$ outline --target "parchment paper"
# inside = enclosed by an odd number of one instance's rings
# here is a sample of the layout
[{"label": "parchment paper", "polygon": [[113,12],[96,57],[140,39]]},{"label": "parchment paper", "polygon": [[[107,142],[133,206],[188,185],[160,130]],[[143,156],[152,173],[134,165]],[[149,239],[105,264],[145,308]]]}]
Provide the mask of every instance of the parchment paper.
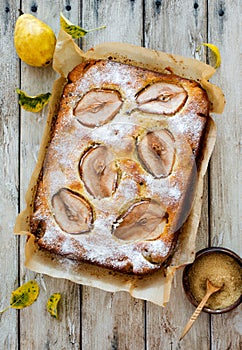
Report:
[{"label": "parchment paper", "polygon": [[51,129],[57,115],[59,103],[68,73],[78,64],[89,59],[109,59],[161,72],[172,72],[183,77],[199,81],[208,94],[211,105],[211,112],[222,113],[225,103],[222,91],[216,86],[208,82],[215,71],[211,66],[193,59],[169,54],[121,43],[106,43],[96,46],[85,53],[76,45],[70,36],[61,30],[59,34],[54,55],[53,68],[62,76],[54,83],[46,126],[40,148],[38,160],[30,181],[29,187],[26,194],[26,209],[17,216],[14,230],[15,234],[23,234],[27,235],[25,254],[25,266],[31,270],[58,278],[64,278],[81,284],[99,288],[110,292],[127,291],[134,297],[152,302],[161,306],[165,306],[169,299],[172,282],[175,271],[182,266],[192,262],[195,256],[195,241],[201,213],[203,189],[203,178],[206,172],[209,160],[214,147],[216,136],[216,128],[213,120],[209,118],[208,126],[204,141],[203,155],[198,170],[198,179],[195,197],[190,215],[181,230],[174,254],[168,267],[150,275],[141,277],[114,272],[103,268],[84,263],[77,262],[50,253],[39,248],[35,241],[35,237],[30,233],[29,220],[35,195],[35,191],[47,148],[50,141]]}]

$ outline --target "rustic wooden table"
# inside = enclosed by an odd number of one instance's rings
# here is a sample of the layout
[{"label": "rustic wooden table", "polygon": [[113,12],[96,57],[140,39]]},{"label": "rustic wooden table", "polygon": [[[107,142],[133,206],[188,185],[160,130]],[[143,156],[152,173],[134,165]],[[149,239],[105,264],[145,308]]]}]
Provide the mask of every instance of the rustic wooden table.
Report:
[{"label": "rustic wooden table", "polygon": [[[185,297],[181,283],[181,271],[175,276],[170,302],[165,309],[131,297],[125,293],[114,294],[88,287],[76,285],[68,281],[55,279],[30,272],[24,266],[24,238],[12,235],[16,214],[25,207],[24,196],[36,159],[46,117],[47,108],[36,114],[20,110],[15,90],[18,86],[32,95],[50,91],[56,75],[51,68],[33,68],[19,61],[14,49],[13,40],[14,25],[19,14],[18,9],[36,16],[49,24],[58,34],[60,10],[73,22],[87,29],[107,24],[107,29],[89,34],[79,43],[84,50],[104,41],[121,41],[195,58],[204,61],[212,59],[205,49],[197,53],[196,49],[201,42],[212,42],[220,48],[223,63],[211,81],[223,88],[227,102],[223,115],[214,115],[217,126],[217,141],[206,179],[202,217],[197,240],[197,250],[210,245],[228,247],[241,255],[241,173],[241,99],[241,36],[239,0],[232,1],[186,0],[103,0],[67,1],[0,0],[1,19],[0,24],[1,79],[0,100],[0,139],[1,143],[0,158],[1,167],[0,238],[1,281],[0,296],[0,310],[8,305],[11,291],[30,279],[36,279],[40,286],[40,296],[33,305],[19,312],[12,308],[0,316],[0,349],[19,349],[23,350],[62,349],[104,350],[108,349],[133,350],[148,349],[152,350],[187,349],[238,350],[242,348],[241,306],[228,314],[213,316],[202,313],[192,329],[180,343],[178,339],[185,324],[194,310]],[[55,320],[46,312],[46,300],[50,294],[58,291],[63,295],[60,305],[60,320]]]}]

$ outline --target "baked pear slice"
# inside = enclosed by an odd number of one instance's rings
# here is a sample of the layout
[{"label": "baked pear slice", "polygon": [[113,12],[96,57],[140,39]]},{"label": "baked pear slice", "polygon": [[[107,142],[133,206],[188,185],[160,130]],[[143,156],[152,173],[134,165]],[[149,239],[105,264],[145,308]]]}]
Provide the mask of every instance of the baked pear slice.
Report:
[{"label": "baked pear slice", "polygon": [[107,146],[101,145],[96,145],[90,148],[87,152],[85,152],[81,159],[79,167],[80,173],[81,178],[88,192],[95,198],[100,198],[110,197],[115,191],[117,187],[118,183],[118,170],[112,153]]},{"label": "baked pear slice", "polygon": [[133,204],[123,213],[120,216],[113,225],[113,235],[117,238],[124,241],[130,242],[139,240],[154,239],[158,238],[162,233],[167,222],[168,215],[164,209],[161,204],[153,200],[145,199]]},{"label": "baked pear slice", "polygon": [[139,93],[136,100],[138,104],[138,109],[144,112],[154,114],[158,114],[173,115],[184,105],[187,98],[187,94],[185,90],[180,86],[171,83],[159,82],[148,86]]},{"label": "baked pear slice", "polygon": [[171,174],[175,158],[175,153],[176,153],[173,135],[166,129],[162,129],[152,132],[148,132],[143,138],[137,141],[137,150],[138,156],[144,168],[156,178],[165,178]]},{"label": "baked pear slice", "polygon": [[119,110],[122,104],[121,96],[118,91],[105,89],[98,90],[92,90],[86,93],[82,98],[77,104],[74,110],[74,115],[81,124],[88,127],[92,128],[100,126],[105,124],[112,120]]},{"label": "baked pear slice", "polygon": [[87,232],[91,230],[93,221],[93,216],[92,209],[89,203],[83,197],[76,193],[66,188],[61,188],[52,198],[52,205],[54,217],[56,221],[60,227],[63,231],[72,234],[79,234]]}]

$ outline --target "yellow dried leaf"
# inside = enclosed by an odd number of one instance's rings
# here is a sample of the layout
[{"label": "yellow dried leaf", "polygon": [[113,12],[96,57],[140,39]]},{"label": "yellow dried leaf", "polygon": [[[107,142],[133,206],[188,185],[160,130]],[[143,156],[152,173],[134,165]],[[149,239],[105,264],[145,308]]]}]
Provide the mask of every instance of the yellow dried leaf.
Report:
[{"label": "yellow dried leaf", "polygon": [[28,111],[33,112],[38,112],[42,110],[44,106],[48,103],[51,95],[51,93],[47,92],[49,93],[42,94],[35,96],[30,96],[28,95],[23,91],[17,88],[16,91],[18,93],[19,97],[19,103],[22,108]]},{"label": "yellow dried leaf", "polygon": [[11,293],[10,305],[0,312],[1,313],[5,312],[6,311],[11,308],[20,309],[24,308],[31,305],[37,299],[39,292],[39,287],[36,281],[31,280],[21,286]]},{"label": "yellow dried leaf", "polygon": [[58,304],[61,298],[61,294],[59,293],[53,293],[49,298],[47,302],[47,310],[51,315],[52,317],[57,318],[58,318]]},{"label": "yellow dried leaf", "polygon": [[12,308],[19,309],[29,306],[37,299],[39,292],[39,288],[38,283],[33,280],[28,281],[28,282],[21,286],[11,293],[10,305]]},{"label": "yellow dried leaf", "polygon": [[79,26],[77,26],[72,23],[61,13],[60,16],[60,22],[61,28],[75,39],[77,39],[84,36],[89,32],[101,29],[106,28],[106,26],[103,26],[96,28],[88,30],[86,30],[82,28]]},{"label": "yellow dried leaf", "polygon": [[207,47],[214,53],[216,61],[215,64],[215,68],[218,68],[221,64],[221,57],[219,49],[216,45],[211,44],[207,43],[201,43],[201,44],[197,49],[197,51],[199,51],[201,47],[201,46],[205,46]]}]

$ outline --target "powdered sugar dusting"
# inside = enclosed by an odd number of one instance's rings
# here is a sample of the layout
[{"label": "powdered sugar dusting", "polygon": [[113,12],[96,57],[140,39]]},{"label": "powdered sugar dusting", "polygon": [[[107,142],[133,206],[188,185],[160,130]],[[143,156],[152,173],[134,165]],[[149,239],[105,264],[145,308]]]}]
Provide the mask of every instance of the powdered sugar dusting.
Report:
[{"label": "powdered sugar dusting", "polygon": [[124,66],[116,63],[116,64],[110,61],[105,64],[105,69],[102,69],[103,67],[99,65],[95,65],[91,67],[88,71],[84,73],[84,79],[80,80],[78,91],[86,92],[92,88],[98,88],[110,85],[115,86],[115,85],[120,89],[121,89],[126,98],[130,100],[135,100],[135,94],[137,91],[137,81],[133,79],[130,74],[129,66]]},{"label": "powdered sugar dusting", "polygon": [[105,236],[110,236],[110,233],[112,225],[115,220],[116,219],[114,215],[111,215],[107,217],[102,217],[101,215],[95,220],[94,225],[94,227],[93,231]]},{"label": "powdered sugar dusting", "polygon": [[[125,201],[129,201],[136,198],[137,197],[138,187],[137,182],[129,178],[126,178],[121,182],[117,192],[116,191],[116,195],[114,195],[114,199],[115,201],[115,196],[118,197],[120,192],[121,194],[122,192],[122,196],[127,200]],[[118,198],[117,199],[118,201]]]},{"label": "powdered sugar dusting", "polygon": [[154,179],[151,175],[147,175],[143,177],[145,182],[147,185],[149,193],[151,197],[155,195],[160,197],[162,199],[166,198],[170,198],[171,201],[175,201],[175,202],[179,201],[179,200],[181,196],[181,191],[178,185],[179,184],[172,184],[171,180],[169,177],[164,179]]},{"label": "powdered sugar dusting", "polygon": [[157,240],[159,241],[153,241],[149,242],[149,248],[152,253],[153,256],[160,255],[164,257],[169,253],[169,247],[161,240]]},{"label": "powdered sugar dusting", "polygon": [[182,115],[176,115],[172,118],[171,119],[170,124],[173,130],[174,130],[178,133],[185,135],[192,135],[194,140],[194,138],[198,139],[201,132],[203,126],[203,122],[197,115],[189,114],[186,114]]},{"label": "powdered sugar dusting", "polygon": [[120,147],[124,148],[132,142],[132,138],[130,137],[132,134],[135,127],[133,124],[119,123],[116,122],[114,123],[107,124],[99,128],[94,129],[91,133],[91,139],[97,142],[102,142],[111,146],[115,149],[115,148]]}]

